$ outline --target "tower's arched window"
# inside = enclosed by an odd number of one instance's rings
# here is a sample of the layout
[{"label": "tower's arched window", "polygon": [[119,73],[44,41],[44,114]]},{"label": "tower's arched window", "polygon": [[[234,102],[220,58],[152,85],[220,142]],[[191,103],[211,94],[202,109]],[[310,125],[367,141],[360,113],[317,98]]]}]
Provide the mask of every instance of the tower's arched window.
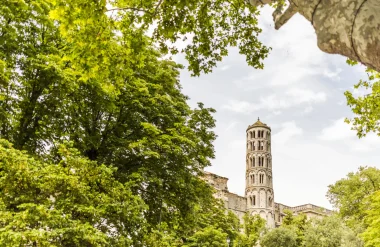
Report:
[{"label": "tower's arched window", "polygon": [[252,149],[253,150],[255,150],[255,142],[252,142],[252,146],[253,144]]},{"label": "tower's arched window", "polygon": [[251,131],[250,133],[250,137],[252,138],[253,137],[253,133]]},{"label": "tower's arched window", "polygon": [[251,132],[253,133],[253,138],[255,138],[255,131]]},{"label": "tower's arched window", "polygon": [[251,184],[254,184],[255,182],[255,175],[251,174],[253,175],[250,175]]},{"label": "tower's arched window", "polygon": [[252,167],[255,167],[255,157],[252,157],[252,165],[251,163]]},{"label": "tower's arched window", "polygon": [[264,166],[264,157],[259,157],[259,166],[262,167]]},{"label": "tower's arched window", "polygon": [[252,200],[252,205],[255,206],[256,204],[256,197],[257,196],[253,195]]},{"label": "tower's arched window", "polygon": [[259,177],[259,183],[262,184],[264,183],[264,174],[260,174]]},{"label": "tower's arched window", "polygon": [[271,207],[272,207],[272,199],[270,196],[268,199],[268,206]]}]

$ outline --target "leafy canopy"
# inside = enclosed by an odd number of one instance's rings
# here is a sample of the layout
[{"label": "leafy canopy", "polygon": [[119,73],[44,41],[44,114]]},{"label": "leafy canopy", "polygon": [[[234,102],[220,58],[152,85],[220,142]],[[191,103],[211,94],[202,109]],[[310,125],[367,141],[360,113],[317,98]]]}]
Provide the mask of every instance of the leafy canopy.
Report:
[{"label": "leafy canopy", "polygon": [[377,168],[371,167],[360,167],[358,171],[354,173],[352,172],[348,174],[346,178],[341,179],[334,184],[329,186],[327,196],[332,204],[339,209],[339,213],[342,218],[346,220],[349,226],[354,227],[362,226],[366,212],[369,208],[368,207],[367,201],[372,194],[380,189],[380,172]]},{"label": "leafy canopy", "polygon": [[[231,240],[238,236],[239,223],[235,216],[225,213],[224,209],[212,197],[213,189],[198,177],[214,156],[213,140],[217,137],[212,130],[216,125],[212,115],[215,111],[199,103],[195,110],[187,104],[188,97],[181,93],[181,86],[178,80],[181,66],[168,59],[154,45],[151,39],[144,34],[145,30],[128,23],[129,19],[140,15],[126,11],[109,16],[110,11],[102,10],[105,2],[36,0],[32,1],[2,1],[0,11],[0,61],[0,137],[13,143],[15,149],[24,151],[40,165],[36,171],[42,172],[41,185],[51,189],[51,193],[62,188],[53,186],[55,181],[50,181],[48,174],[43,172],[45,166],[51,169],[67,159],[60,145],[67,142],[77,150],[76,158],[95,166],[118,167],[109,177],[124,186],[128,185],[126,190],[145,209],[140,212],[141,224],[137,230],[125,228],[120,230],[131,242],[149,245],[161,241],[169,246],[182,245],[197,232],[210,227],[218,229]],[[76,212],[76,217],[86,218],[77,230],[85,232],[86,227],[95,227],[98,223],[84,212]],[[68,201],[66,207],[76,209],[76,201]],[[87,204],[102,205],[101,201],[93,200]],[[67,15],[60,16],[66,8],[71,8]],[[111,192],[105,191],[106,196],[116,196]],[[145,230],[144,236],[139,235],[140,228]],[[8,227],[12,222],[6,221],[3,226]],[[130,214],[137,211],[131,205]],[[109,243],[110,239],[104,239],[99,242]],[[38,224],[29,229],[38,230]],[[47,200],[50,195],[40,194]],[[79,174],[84,177],[93,173]],[[11,160],[6,166],[14,165]],[[58,230],[60,226],[50,225]],[[38,218],[37,212],[31,214]],[[89,236],[98,236],[87,232]],[[61,172],[53,170],[52,174]]]},{"label": "leafy canopy", "polygon": [[361,167],[357,173],[349,173],[346,178],[337,181],[334,185],[330,185],[329,188],[328,196],[333,204],[339,209],[339,213],[352,229],[356,233],[364,240],[364,245],[369,247],[380,246],[379,238],[378,238],[380,231],[379,223],[380,187],[380,170],[373,167]]},{"label": "leafy canopy", "polygon": [[148,209],[140,198],[133,194],[130,187],[131,183],[119,183],[113,176],[116,170],[96,163],[80,156],[76,150],[64,145],[59,146],[59,152],[63,160],[56,164],[44,163],[31,157],[24,152],[14,149],[10,143],[0,138],[0,243],[4,246],[129,246],[145,232],[145,221],[143,217],[143,211]]},{"label": "leafy canopy", "polygon": [[351,108],[354,114],[354,118],[350,119],[346,119],[346,123],[352,123],[353,129],[357,131],[357,135],[360,137],[366,136],[366,134],[370,132],[374,132],[380,136],[380,73],[369,69],[367,69],[368,77],[367,81],[362,80],[354,86],[354,90],[359,90],[364,92],[364,94],[359,96],[355,97],[353,93],[349,91],[345,92],[347,103]]},{"label": "leafy canopy", "polygon": [[294,216],[291,211],[285,211],[285,215],[281,226],[280,227],[270,231],[263,235],[260,241],[261,246],[265,247],[278,246],[289,246],[320,247],[320,246],[327,247],[363,247],[363,242],[358,237],[356,233],[345,225],[343,220],[336,215],[327,216],[320,218],[315,218],[307,219],[306,215],[302,214]]},{"label": "leafy canopy", "polygon": [[[142,37],[147,33],[151,33],[151,40],[146,42],[153,43],[164,54],[175,54],[179,52],[185,53],[190,69],[195,76],[203,72],[210,72],[222,58],[228,54],[227,48],[238,46],[240,53],[245,55],[248,64],[256,68],[263,68],[262,60],[267,56],[269,49],[261,44],[257,37],[261,31],[257,22],[258,10],[247,2],[242,0],[193,0],[189,1],[159,0],[138,1],[134,0],[99,0],[90,2],[85,0],[49,0],[54,5],[49,17],[59,21],[61,33],[73,44],[69,51],[68,59],[81,67],[86,66],[92,69],[96,66],[101,74],[108,72],[102,70],[109,67],[108,62],[115,53],[111,48],[112,40],[121,33],[129,48],[135,51],[140,49]],[[176,42],[185,42],[185,46],[182,50],[177,48]],[[104,75],[96,75],[90,71],[84,71],[88,77],[95,77]]]},{"label": "leafy canopy", "polygon": [[280,246],[283,247],[297,247],[297,235],[294,229],[292,228],[281,227],[271,230],[264,235],[263,236],[260,241],[260,245],[263,247],[276,247]]},{"label": "leafy canopy", "polygon": [[233,245],[231,246],[238,247],[248,247],[255,246],[258,242],[260,236],[265,230],[265,220],[258,215],[254,215],[252,216],[247,213],[246,213],[243,218],[243,224],[242,228],[244,231],[237,236],[236,240],[233,241]]}]

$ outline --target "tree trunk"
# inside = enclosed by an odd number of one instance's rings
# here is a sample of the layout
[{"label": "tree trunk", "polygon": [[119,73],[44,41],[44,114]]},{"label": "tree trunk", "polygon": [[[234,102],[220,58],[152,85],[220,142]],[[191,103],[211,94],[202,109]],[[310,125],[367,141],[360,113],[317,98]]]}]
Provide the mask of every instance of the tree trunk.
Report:
[{"label": "tree trunk", "polygon": [[[380,72],[380,0],[290,0],[290,7],[283,12],[276,10],[274,14],[276,30],[288,21],[293,15],[295,10],[309,20],[313,26],[317,35],[318,46],[322,51],[332,54],[340,54],[365,65]],[[274,0],[251,0],[251,4],[257,6],[274,2]]]}]

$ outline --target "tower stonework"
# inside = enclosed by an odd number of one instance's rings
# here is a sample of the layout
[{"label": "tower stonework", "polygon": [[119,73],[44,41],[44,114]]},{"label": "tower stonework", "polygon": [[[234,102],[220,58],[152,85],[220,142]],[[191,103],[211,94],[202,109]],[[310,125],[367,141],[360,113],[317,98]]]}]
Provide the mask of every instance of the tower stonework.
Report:
[{"label": "tower stonework", "polygon": [[246,213],[253,215],[260,215],[267,223],[267,227],[272,228],[280,226],[285,215],[284,210],[290,210],[294,215],[305,214],[308,218],[319,217],[323,217],[327,215],[331,215],[333,211],[309,203],[297,206],[289,206],[279,203],[274,203],[274,198],[272,168],[271,143],[271,128],[267,125],[263,123],[259,120],[248,127],[246,131],[246,178],[245,195],[241,196],[237,194],[229,192],[227,185],[228,178],[204,171],[203,177],[215,190],[214,196],[223,201],[226,209],[230,210],[237,215],[242,223]]},{"label": "tower stonework", "polygon": [[251,216],[257,214],[267,221],[267,226],[271,228],[275,228],[275,211],[272,172],[271,141],[271,131],[270,127],[263,123],[258,118],[258,121],[248,127],[246,131],[246,183],[245,196],[247,199],[247,210]]}]

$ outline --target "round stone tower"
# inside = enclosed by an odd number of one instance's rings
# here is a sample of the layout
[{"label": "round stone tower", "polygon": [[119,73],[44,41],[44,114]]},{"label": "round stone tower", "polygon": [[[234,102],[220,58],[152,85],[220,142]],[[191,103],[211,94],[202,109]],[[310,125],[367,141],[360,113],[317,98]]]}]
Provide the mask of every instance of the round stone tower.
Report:
[{"label": "round stone tower", "polygon": [[272,168],[271,145],[271,131],[270,127],[263,123],[258,118],[258,121],[247,128],[246,135],[246,143],[247,148],[246,155],[246,186],[245,195],[247,199],[247,210],[251,215],[258,214],[267,221],[267,226],[273,228],[275,227],[274,212],[275,209],[274,204],[274,196],[272,178]]}]

